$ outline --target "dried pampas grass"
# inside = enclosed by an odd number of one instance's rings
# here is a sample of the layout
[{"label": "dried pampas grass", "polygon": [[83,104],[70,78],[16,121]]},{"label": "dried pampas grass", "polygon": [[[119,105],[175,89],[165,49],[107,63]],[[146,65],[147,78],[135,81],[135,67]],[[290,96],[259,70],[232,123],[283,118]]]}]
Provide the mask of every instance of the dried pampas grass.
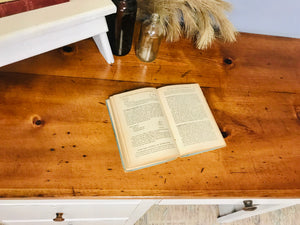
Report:
[{"label": "dried pampas grass", "polygon": [[154,12],[160,14],[161,21],[167,41],[176,41],[183,37],[185,37],[194,40],[197,48],[200,49],[205,49],[210,46],[216,37],[223,39],[225,41],[231,42],[236,40],[236,31],[234,27],[228,19],[225,13],[231,9],[231,5],[225,1],[219,0],[137,0],[138,4],[138,19],[143,20]]}]

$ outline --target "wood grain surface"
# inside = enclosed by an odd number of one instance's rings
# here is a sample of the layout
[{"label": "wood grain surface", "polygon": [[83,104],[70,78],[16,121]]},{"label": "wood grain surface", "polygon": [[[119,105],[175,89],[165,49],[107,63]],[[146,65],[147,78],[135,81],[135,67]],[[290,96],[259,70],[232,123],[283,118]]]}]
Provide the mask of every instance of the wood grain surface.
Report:
[{"label": "wood grain surface", "polygon": [[[162,43],[158,58],[152,63],[139,62],[132,50],[128,56],[116,57],[114,65],[108,65],[97,50],[94,42],[90,39],[0,68],[0,197],[5,198],[29,197],[90,198],[147,197],[170,198],[245,197],[300,197],[300,40],[243,33],[239,35],[237,43],[225,44],[216,41],[211,48],[205,51],[196,50],[188,40],[172,43]],[[153,86],[157,87],[169,84],[199,82],[227,144],[228,147],[190,157],[182,158],[160,165],[132,172],[125,173],[122,167],[117,147],[105,102],[110,95],[140,87]]]}]

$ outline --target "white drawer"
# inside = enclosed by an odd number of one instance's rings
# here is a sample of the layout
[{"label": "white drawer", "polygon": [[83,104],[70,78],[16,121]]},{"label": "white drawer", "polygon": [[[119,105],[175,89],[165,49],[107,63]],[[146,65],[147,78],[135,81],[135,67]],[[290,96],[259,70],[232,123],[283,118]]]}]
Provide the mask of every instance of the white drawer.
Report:
[{"label": "white drawer", "polygon": [[107,201],[109,202],[96,204],[86,205],[79,204],[67,205],[58,205],[56,208],[57,212],[61,212],[64,213],[64,217],[69,219],[84,218],[122,218],[129,217],[134,210],[138,206],[139,202],[138,203],[134,201],[132,202],[125,202],[121,201],[113,202]]},{"label": "white drawer", "polygon": [[0,223],[2,225],[124,225],[127,220],[120,219],[118,220],[103,220],[87,221],[81,220],[83,221],[66,221],[62,222],[44,221],[28,221],[12,222],[8,222]]},{"label": "white drawer", "polygon": [[128,218],[140,203],[140,200],[71,200],[59,200],[49,201],[45,200],[43,201],[28,201],[24,203],[24,201],[20,203],[17,201],[0,201],[0,221],[11,220],[15,221],[18,220],[51,220],[55,218],[57,213],[63,213],[63,217],[67,220],[83,219],[92,218]]},{"label": "white drawer", "polygon": [[51,206],[43,205],[0,205],[0,221],[7,220],[36,220],[47,219],[51,219],[51,217],[55,218],[56,212],[57,212],[55,206],[49,205]]}]

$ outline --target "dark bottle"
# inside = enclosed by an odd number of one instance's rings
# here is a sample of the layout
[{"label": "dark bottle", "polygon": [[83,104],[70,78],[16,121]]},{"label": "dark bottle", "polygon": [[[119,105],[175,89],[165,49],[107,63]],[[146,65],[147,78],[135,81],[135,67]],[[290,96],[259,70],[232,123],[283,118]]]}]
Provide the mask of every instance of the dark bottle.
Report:
[{"label": "dark bottle", "polygon": [[117,13],[113,14],[106,17],[109,30],[108,35],[109,41],[114,55],[121,56],[128,54],[131,48],[133,36],[135,21],[136,20],[137,4],[136,0],[112,0],[117,7]]}]

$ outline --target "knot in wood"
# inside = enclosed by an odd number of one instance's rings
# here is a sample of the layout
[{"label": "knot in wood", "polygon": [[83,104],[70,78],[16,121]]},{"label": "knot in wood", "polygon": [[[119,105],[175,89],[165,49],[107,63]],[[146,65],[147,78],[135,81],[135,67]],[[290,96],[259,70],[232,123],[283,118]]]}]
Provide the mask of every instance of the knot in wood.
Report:
[{"label": "knot in wood", "polygon": [[40,116],[34,116],[32,119],[32,123],[34,127],[39,127],[43,126],[45,122],[42,120]]},{"label": "knot in wood", "polygon": [[230,58],[226,58],[223,60],[225,64],[230,65],[233,63],[232,59]]}]

